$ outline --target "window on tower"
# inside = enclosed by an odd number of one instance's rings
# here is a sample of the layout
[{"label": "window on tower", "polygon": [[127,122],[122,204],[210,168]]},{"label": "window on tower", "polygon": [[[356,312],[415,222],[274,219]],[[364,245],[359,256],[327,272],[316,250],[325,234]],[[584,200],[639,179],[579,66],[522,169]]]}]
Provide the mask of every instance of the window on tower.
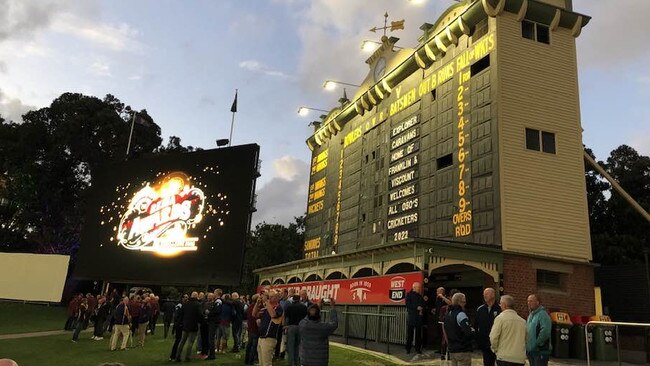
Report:
[{"label": "window on tower", "polygon": [[550,44],[550,31],[548,26],[543,24],[533,22],[526,20],[521,21],[522,37],[542,43]]},{"label": "window on tower", "polygon": [[533,40],[535,40],[535,23],[525,20],[521,22],[522,30],[522,37]]},{"label": "window on tower", "polygon": [[536,24],[536,40],[541,43],[550,44],[550,34],[549,27],[545,25],[540,24]]},{"label": "window on tower", "polygon": [[555,135],[554,133],[546,132],[543,131],[541,135],[542,137],[542,151],[548,153],[554,154],[556,153],[555,142]]},{"label": "window on tower", "polygon": [[538,129],[525,128],[525,137],[526,149],[530,150],[539,151],[552,154],[556,154],[556,148],[555,133],[537,130]]},{"label": "window on tower", "polygon": [[540,131],[535,129],[526,128],[526,148],[530,150],[540,151],[540,141],[539,143],[540,136],[539,138]]}]

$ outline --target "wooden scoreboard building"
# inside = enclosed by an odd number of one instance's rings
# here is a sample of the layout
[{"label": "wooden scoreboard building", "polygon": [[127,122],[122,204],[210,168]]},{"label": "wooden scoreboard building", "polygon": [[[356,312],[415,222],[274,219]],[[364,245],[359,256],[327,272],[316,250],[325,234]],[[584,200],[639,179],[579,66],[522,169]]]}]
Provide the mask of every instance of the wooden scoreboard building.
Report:
[{"label": "wooden scoreboard building", "polygon": [[[482,289],[489,285],[515,297],[519,314],[527,314],[525,298],[529,293],[539,293],[545,306],[575,315],[594,315],[593,271],[585,184],[575,39],[591,18],[573,11],[571,0],[473,0],[452,5],[432,24],[425,23],[416,48],[395,49],[396,38],[382,37],[382,44],[366,62],[370,69],[355,95],[330,111],[306,142],[312,152],[303,260],[257,270],[261,285],[308,289],[312,297],[337,295],[351,308],[404,315],[403,296],[413,282],[422,278],[430,296],[437,286],[460,289],[468,295],[468,308],[482,304]],[[402,332],[403,319],[398,316],[392,329]]]}]

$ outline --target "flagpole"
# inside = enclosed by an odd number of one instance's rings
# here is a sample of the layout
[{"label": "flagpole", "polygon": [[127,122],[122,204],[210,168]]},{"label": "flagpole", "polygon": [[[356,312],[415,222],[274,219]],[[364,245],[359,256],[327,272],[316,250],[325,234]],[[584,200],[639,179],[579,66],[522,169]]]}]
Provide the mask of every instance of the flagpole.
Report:
[{"label": "flagpole", "polygon": [[228,146],[230,147],[232,143],[232,137],[233,133],[235,116],[237,105],[236,106],[237,100],[238,89],[236,89],[235,102],[234,100],[233,107],[232,106],[231,109],[232,114],[231,125],[229,141]]},{"label": "flagpole", "polygon": [[233,131],[234,126],[235,112],[232,112],[231,126],[230,133],[229,143],[228,146],[230,147],[232,143],[232,139]]},{"label": "flagpole", "polygon": [[134,125],[137,112],[135,111],[134,110],[130,131],[128,142],[126,150],[126,154],[127,160],[129,155],[132,138],[133,133],[134,129]]}]

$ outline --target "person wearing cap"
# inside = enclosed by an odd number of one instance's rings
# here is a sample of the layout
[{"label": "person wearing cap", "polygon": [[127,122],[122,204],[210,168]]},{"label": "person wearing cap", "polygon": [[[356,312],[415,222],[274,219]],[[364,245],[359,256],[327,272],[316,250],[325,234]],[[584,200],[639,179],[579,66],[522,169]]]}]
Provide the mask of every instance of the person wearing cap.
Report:
[{"label": "person wearing cap", "polygon": [[331,306],[329,322],[321,322],[321,310],[324,303],[322,298],[319,305],[313,304],[308,309],[307,317],[299,322],[300,343],[299,354],[302,366],[327,366],[329,362],[329,337],[338,327],[338,319],[334,299],[328,299]]}]

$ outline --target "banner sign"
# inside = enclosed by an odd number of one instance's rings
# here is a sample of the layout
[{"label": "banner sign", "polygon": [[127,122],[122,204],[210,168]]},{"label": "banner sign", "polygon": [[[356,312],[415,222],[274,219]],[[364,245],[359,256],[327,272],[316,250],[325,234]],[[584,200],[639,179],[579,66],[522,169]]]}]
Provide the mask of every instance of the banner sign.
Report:
[{"label": "banner sign", "polygon": [[265,289],[288,289],[293,288],[298,292],[306,289],[310,301],[316,301],[322,298],[333,298],[337,304],[391,305],[405,305],[406,294],[411,290],[413,283],[417,282],[422,283],[423,279],[423,272],[412,272],[389,275],[337,280],[330,280],[302,283],[297,283],[267,286],[259,286],[257,289],[258,293]]}]

